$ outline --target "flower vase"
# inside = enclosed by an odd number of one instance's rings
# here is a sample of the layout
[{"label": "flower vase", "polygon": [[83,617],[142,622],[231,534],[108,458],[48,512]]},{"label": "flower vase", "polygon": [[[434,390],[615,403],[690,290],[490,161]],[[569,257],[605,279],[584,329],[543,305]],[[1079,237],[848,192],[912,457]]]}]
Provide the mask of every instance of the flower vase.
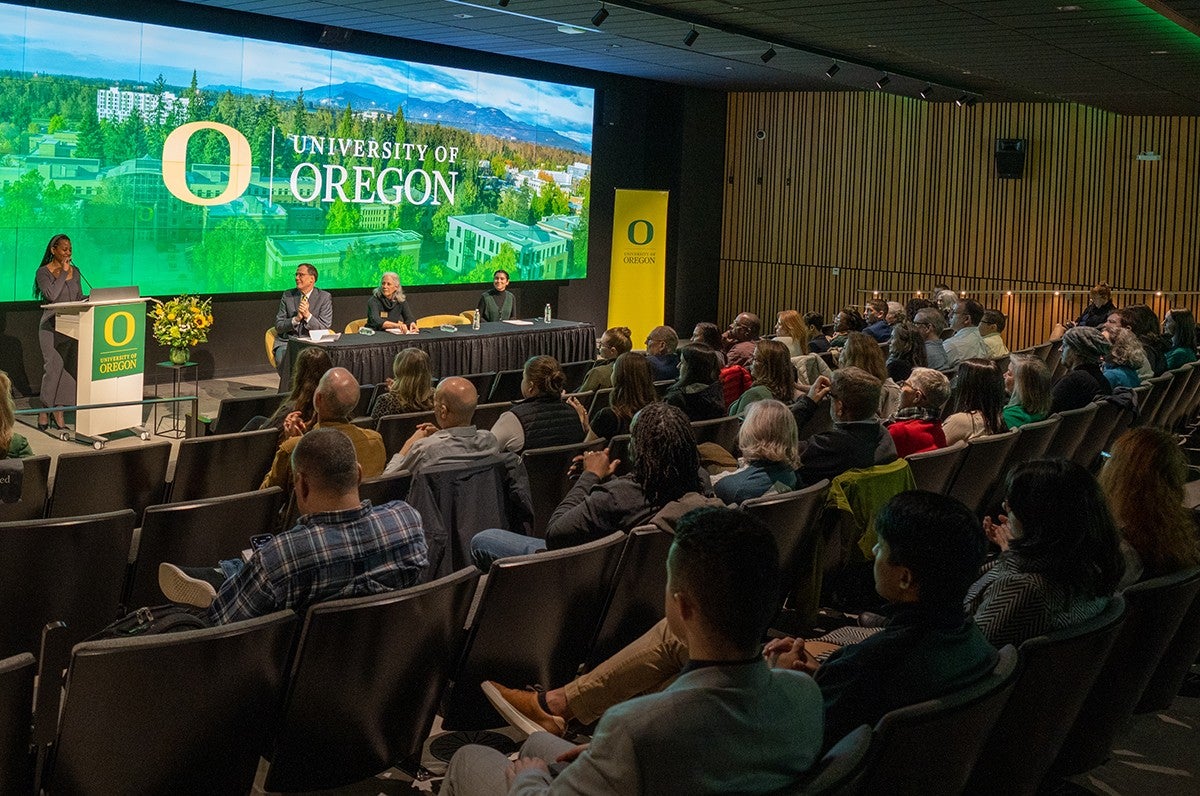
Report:
[{"label": "flower vase", "polygon": [[189,358],[189,349],[185,347],[171,347],[169,354],[169,359],[172,364],[177,365],[182,365],[188,362]]}]

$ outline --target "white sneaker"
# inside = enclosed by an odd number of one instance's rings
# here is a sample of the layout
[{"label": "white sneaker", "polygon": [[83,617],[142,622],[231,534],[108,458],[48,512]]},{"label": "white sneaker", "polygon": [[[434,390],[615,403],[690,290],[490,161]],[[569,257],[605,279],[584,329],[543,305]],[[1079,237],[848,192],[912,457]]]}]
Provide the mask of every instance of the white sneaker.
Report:
[{"label": "white sneaker", "polygon": [[160,588],[164,596],[172,602],[189,605],[200,608],[208,608],[216,598],[216,589],[212,584],[202,579],[190,576],[177,566],[164,562],[159,565],[158,579]]}]

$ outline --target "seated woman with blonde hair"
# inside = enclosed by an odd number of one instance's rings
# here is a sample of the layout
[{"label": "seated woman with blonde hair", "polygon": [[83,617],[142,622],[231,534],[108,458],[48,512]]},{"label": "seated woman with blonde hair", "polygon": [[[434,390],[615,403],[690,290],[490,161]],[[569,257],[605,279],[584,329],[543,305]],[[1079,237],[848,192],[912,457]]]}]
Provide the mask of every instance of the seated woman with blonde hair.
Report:
[{"label": "seated woman with blonde hair", "polygon": [[831,376],[831,369],[819,355],[811,352],[810,345],[814,331],[796,310],[786,310],[779,313],[775,331],[774,340],[786,346],[801,387],[806,390],[820,375]]},{"label": "seated woman with blonde hair", "polygon": [[376,420],[386,415],[433,410],[433,393],[432,378],[429,355],[423,350],[416,348],[405,348],[396,354],[393,363],[393,378],[389,380],[388,390],[377,397],[371,415]]},{"label": "seated woman with blonde hair", "polygon": [[751,404],[739,431],[738,443],[745,466],[720,478],[714,483],[715,496],[727,503],[734,504],[772,492],[785,492],[793,490],[796,484],[796,470],[799,466],[798,445],[798,431],[794,417],[788,406],[774,399],[764,399]]},{"label": "seated woman with blonde hair", "polygon": [[1006,426],[1011,430],[1026,424],[1043,420],[1048,417],[1051,404],[1051,375],[1048,367],[1039,356],[1015,354],[1011,356],[1008,368],[1003,376],[1004,386],[1009,399],[1003,410],[1003,416]]},{"label": "seated woman with blonde hair", "polygon": [[3,453],[0,458],[26,458],[35,455],[26,438],[15,431],[15,405],[12,395],[12,386],[10,378],[4,371],[0,371],[0,429],[0,449]]}]

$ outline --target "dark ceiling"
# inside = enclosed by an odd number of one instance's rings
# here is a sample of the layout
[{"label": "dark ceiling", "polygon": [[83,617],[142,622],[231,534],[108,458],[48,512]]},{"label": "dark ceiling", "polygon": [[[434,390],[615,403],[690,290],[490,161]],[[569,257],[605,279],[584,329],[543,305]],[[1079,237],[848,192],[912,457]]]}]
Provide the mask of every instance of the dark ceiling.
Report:
[{"label": "dark ceiling", "polygon": [[[1123,114],[1200,115],[1200,0],[677,0],[623,0],[605,5],[609,15],[599,28],[591,24],[600,0],[512,0],[505,6],[483,0],[189,0],[194,3],[648,79],[725,90],[869,90],[887,72],[885,91],[914,97],[929,84],[931,101],[951,101],[969,92],[984,101],[1072,101]],[[691,47],[683,40],[693,26],[699,34]],[[778,54],[766,63],[760,57],[771,45]],[[835,59],[840,67],[833,79],[824,75]]]}]

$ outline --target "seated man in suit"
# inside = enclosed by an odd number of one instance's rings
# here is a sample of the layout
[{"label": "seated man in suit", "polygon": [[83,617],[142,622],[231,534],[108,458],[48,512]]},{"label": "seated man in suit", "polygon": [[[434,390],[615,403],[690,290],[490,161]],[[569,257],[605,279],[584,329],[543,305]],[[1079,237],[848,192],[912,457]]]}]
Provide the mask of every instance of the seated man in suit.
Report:
[{"label": "seated man in suit", "polygon": [[[353,375],[346,368],[336,367],[327,371],[321,378],[313,397],[316,421],[313,428],[335,428],[351,439],[365,478],[382,474],[386,460],[386,451],[380,434],[374,430],[358,428],[351,423],[351,416],[359,400],[360,387]],[[272,486],[279,486],[287,490],[292,483],[291,466],[291,455],[302,435],[309,431],[296,411],[286,417],[283,430],[287,438],[281,443],[271,467],[259,488],[265,489]]]},{"label": "seated man in suit", "polygon": [[[448,796],[507,793],[767,793],[794,786],[816,759],[822,740],[821,695],[814,683],[797,672],[769,668],[759,653],[761,637],[776,611],[779,585],[778,554],[772,534],[753,517],[735,509],[699,509],[684,516],[676,529],[667,564],[666,621],[692,652],[690,667],[661,692],[633,699],[607,711],[588,746],[582,748],[541,732],[530,738],[516,763],[489,747],[467,746],[455,753],[441,791]],[[568,762],[557,776],[551,775],[550,762]]]},{"label": "seated man in suit", "polygon": [[448,463],[474,461],[500,452],[499,443],[491,431],[476,428],[471,422],[478,402],[478,392],[471,382],[460,377],[452,377],[441,380],[434,392],[434,411],[436,423],[422,423],[387,465],[384,472],[389,473],[405,470],[415,473],[422,467]]},{"label": "seated man in suit", "polygon": [[244,620],[284,609],[302,611],[309,605],[327,599],[367,595],[415,585],[428,561],[421,516],[402,500],[375,507],[358,497],[362,472],[353,443],[339,429],[316,429],[298,439],[290,455],[296,501],[301,514],[295,526],[256,549],[244,564],[240,558],[222,562],[215,568],[181,568],[165,562],[159,566],[159,586],[169,600],[208,609],[207,618],[214,624]]},{"label": "seated man in suit", "polygon": [[[276,337],[272,347],[277,369],[282,375],[287,353],[287,339],[293,336],[306,336],[310,329],[330,329],[333,321],[332,295],[315,287],[318,276],[317,269],[309,263],[298,264],[295,276],[296,287],[282,294],[275,322]],[[286,385],[281,385],[281,391],[286,390]]]},{"label": "seated man in suit", "polygon": [[799,428],[809,421],[826,395],[832,398],[830,410],[835,422],[833,429],[812,436],[801,449],[797,486],[810,485],[826,478],[832,479],[848,470],[893,462],[897,457],[896,448],[891,436],[881,424],[877,415],[882,385],[879,379],[858,367],[846,367],[833,372],[832,378],[820,376],[807,394],[791,406]]}]

